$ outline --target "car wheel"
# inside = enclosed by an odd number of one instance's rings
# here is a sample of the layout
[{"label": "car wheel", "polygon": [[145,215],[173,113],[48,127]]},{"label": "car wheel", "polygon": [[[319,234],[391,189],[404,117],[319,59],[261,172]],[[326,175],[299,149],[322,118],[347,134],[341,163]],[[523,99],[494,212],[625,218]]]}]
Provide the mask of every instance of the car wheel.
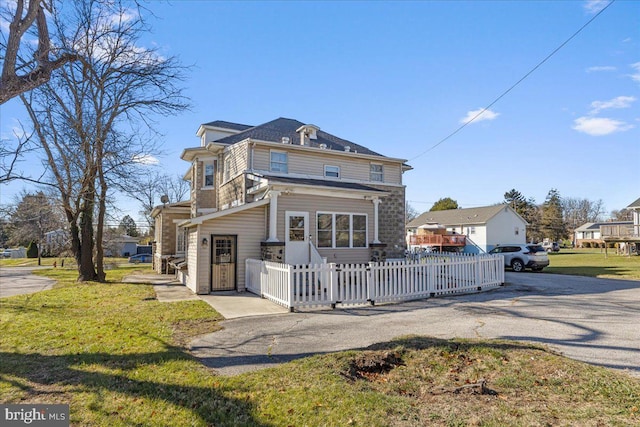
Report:
[{"label": "car wheel", "polygon": [[523,272],[525,269],[524,263],[520,260],[518,259],[514,259],[511,264],[512,270],[515,272]]}]

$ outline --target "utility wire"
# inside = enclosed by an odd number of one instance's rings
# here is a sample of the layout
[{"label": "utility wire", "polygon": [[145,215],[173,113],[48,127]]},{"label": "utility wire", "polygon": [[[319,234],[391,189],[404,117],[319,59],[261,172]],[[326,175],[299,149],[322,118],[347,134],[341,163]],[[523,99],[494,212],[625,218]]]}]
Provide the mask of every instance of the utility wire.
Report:
[{"label": "utility wire", "polygon": [[451,138],[479,117],[509,93],[532,74],[552,57],[588,26],[617,0],[611,0],[608,4],[597,13],[588,21],[535,66],[521,78],[496,98],[488,105],[470,119],[471,120],[466,121],[452,132],[431,147],[409,160],[410,161],[414,160],[428,153]]}]

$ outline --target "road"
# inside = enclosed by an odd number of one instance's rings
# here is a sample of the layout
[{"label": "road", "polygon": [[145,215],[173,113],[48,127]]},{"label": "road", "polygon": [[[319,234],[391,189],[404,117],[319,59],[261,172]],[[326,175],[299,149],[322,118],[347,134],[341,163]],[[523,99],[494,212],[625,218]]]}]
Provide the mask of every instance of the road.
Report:
[{"label": "road", "polygon": [[55,280],[33,275],[32,272],[40,267],[2,267],[0,270],[0,298],[16,295],[28,294],[50,289],[55,282]]},{"label": "road", "polygon": [[628,281],[534,273],[516,273],[506,272],[506,286],[492,291],[454,297],[440,297],[406,303],[357,308],[300,312],[269,316],[241,318],[222,322],[223,330],[196,339],[190,345],[192,352],[207,365],[223,375],[233,375],[310,355],[366,347],[374,343],[387,341],[399,336],[411,334],[427,335],[439,338],[496,338],[527,341],[544,344],[568,357],[597,365],[623,370],[640,378],[640,281]]}]

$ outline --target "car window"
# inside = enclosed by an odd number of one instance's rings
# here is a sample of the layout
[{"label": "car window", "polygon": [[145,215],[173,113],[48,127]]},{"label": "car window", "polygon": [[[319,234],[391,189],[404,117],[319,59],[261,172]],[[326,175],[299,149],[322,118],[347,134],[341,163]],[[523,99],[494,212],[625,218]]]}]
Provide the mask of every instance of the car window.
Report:
[{"label": "car window", "polygon": [[503,248],[503,252],[514,253],[512,252],[517,252],[521,249],[519,247],[515,246],[508,246]]},{"label": "car window", "polygon": [[490,254],[494,254],[502,252],[502,248],[501,247],[497,247],[489,251]]},{"label": "car window", "polygon": [[542,246],[536,245],[531,245],[527,246],[527,248],[530,252],[534,253],[541,252],[546,252],[544,248]]}]

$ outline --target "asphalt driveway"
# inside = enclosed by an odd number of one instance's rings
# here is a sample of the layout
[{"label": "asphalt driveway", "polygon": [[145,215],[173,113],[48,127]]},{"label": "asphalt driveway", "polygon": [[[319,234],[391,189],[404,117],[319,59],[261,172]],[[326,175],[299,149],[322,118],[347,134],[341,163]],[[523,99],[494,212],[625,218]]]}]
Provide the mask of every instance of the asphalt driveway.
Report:
[{"label": "asphalt driveway", "polygon": [[0,270],[0,298],[16,295],[28,294],[50,289],[55,282],[55,280],[31,274],[33,270],[38,269],[38,267],[2,267]]},{"label": "asphalt driveway", "polygon": [[454,297],[440,297],[406,303],[357,308],[301,312],[259,317],[249,317],[223,321],[223,330],[195,339],[190,346],[193,354],[222,375],[232,375],[315,354],[367,347],[374,343],[387,341],[399,336],[411,334],[427,335],[439,338],[500,338],[541,343],[571,358],[602,366],[623,370],[640,378],[640,282],[533,273],[516,273],[506,272],[507,286],[488,292]]}]

